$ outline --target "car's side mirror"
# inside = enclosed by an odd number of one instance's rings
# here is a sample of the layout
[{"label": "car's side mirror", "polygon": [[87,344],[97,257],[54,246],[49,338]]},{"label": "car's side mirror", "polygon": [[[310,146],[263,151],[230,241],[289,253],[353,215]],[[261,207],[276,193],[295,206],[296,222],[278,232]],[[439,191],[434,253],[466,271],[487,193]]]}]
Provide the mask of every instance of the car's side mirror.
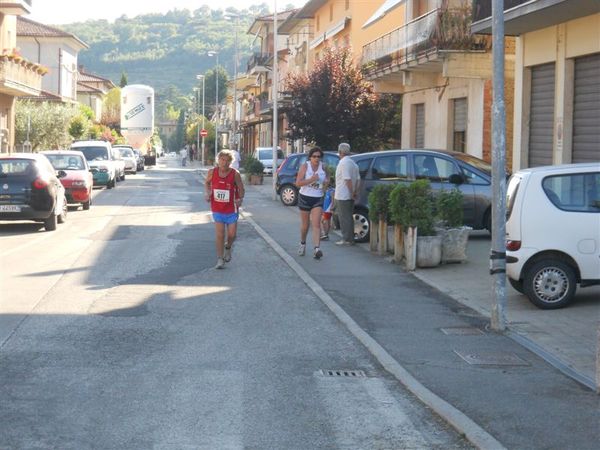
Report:
[{"label": "car's side mirror", "polygon": [[465,181],[463,176],[459,174],[451,174],[448,179],[449,183],[456,185],[459,185],[464,183],[464,181]]},{"label": "car's side mirror", "polygon": [[67,176],[67,173],[63,170],[59,170],[57,173],[57,177],[59,178],[63,178]]}]

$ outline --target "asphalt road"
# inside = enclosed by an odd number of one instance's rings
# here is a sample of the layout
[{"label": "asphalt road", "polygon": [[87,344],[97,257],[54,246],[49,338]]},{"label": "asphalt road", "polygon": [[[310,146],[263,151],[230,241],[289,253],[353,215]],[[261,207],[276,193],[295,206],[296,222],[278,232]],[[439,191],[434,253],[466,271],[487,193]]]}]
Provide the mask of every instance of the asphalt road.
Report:
[{"label": "asphalt road", "polygon": [[[67,222],[50,234],[34,223],[0,224],[0,399],[0,448],[123,449],[389,449],[470,448],[469,443],[405,390],[354,337],[244,219],[240,222],[238,243],[227,270],[215,270],[213,227],[198,175],[193,169],[180,169],[175,159],[163,159],[156,168],[129,177],[114,190],[96,190],[91,211],[70,211]],[[357,376],[329,376],[328,369],[352,370]]]}]

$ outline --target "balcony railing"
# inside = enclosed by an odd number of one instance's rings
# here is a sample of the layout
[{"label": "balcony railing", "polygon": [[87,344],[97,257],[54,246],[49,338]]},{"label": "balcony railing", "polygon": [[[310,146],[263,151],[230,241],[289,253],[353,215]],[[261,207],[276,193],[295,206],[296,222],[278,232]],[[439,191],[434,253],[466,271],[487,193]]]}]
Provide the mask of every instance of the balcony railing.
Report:
[{"label": "balcony railing", "polygon": [[42,81],[42,75],[46,73],[47,69],[42,66],[28,61],[19,56],[7,55],[0,55],[0,92],[15,96],[32,95],[39,95],[41,91]]},{"label": "balcony railing", "polygon": [[249,59],[247,63],[247,72],[250,73],[256,67],[266,67],[266,63],[272,58],[271,54],[258,53],[254,53]]},{"label": "balcony railing", "polygon": [[461,50],[465,51],[478,50],[484,50],[489,48],[488,38],[472,35],[470,31],[471,17],[471,10],[470,6],[459,8],[441,8],[435,9],[419,17],[367,44],[363,48],[362,63],[367,71],[392,62],[398,64],[407,63],[418,58],[422,54],[437,50]]}]

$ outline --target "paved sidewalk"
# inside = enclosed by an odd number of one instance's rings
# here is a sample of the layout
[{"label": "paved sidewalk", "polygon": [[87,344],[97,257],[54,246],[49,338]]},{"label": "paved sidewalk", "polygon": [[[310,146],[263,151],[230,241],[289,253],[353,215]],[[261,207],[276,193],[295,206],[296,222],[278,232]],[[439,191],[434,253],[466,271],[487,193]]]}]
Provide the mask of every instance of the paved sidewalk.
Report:
[{"label": "paved sidewalk", "polygon": [[[549,311],[540,310],[528,301],[526,297],[516,291],[507,283],[507,304],[508,335],[590,389],[597,387],[596,374],[596,364],[600,311],[600,286],[590,287],[578,290],[576,301],[567,308]],[[488,270],[491,241],[488,231],[474,231],[470,238],[467,251],[468,260],[461,264],[449,264],[427,269],[417,269],[413,275],[489,319],[494,302],[491,277]],[[265,177],[265,184],[247,187],[270,199],[272,199],[272,177]],[[368,252],[368,244],[359,245]]]},{"label": "paved sidewalk", "polygon": [[[367,251],[366,245],[340,248],[327,241],[322,244],[326,256],[321,260],[297,256],[298,213],[296,208],[287,208],[272,199],[270,178],[266,178],[263,186],[247,186],[244,218],[256,222],[285,254],[317,283],[315,292],[331,296],[335,304],[333,314],[338,307],[350,317],[359,333],[352,332],[378,358],[381,363],[427,405],[468,436],[468,431],[455,423],[456,414],[421,395],[401,373],[406,373],[437,398],[448,403],[477,424],[508,448],[536,448],[595,449],[600,436],[598,426],[600,396],[561,373],[514,340],[488,330],[489,318],[485,317],[489,294],[486,256],[490,238],[483,233],[474,236],[468,264],[447,266],[411,274]],[[428,284],[438,283],[435,289],[417,279],[425,272],[429,275],[439,270],[441,274],[437,279],[429,278]],[[387,358],[377,355],[379,345],[400,368],[397,372]],[[479,298],[485,299],[480,306],[466,306],[467,301],[475,302]],[[369,336],[365,342],[360,336],[362,332]],[[449,296],[457,298],[463,296],[461,304]],[[375,344],[375,348],[369,345],[369,339]],[[510,309],[514,300],[508,300]]]}]

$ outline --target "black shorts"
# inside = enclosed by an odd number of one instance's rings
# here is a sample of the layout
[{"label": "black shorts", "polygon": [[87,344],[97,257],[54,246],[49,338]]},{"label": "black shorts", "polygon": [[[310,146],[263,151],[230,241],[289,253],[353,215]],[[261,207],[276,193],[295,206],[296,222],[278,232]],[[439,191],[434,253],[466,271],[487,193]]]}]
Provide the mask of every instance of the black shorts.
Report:
[{"label": "black shorts", "polygon": [[319,207],[323,208],[324,198],[322,197],[316,197],[308,196],[301,194],[299,194],[298,202],[298,206],[300,210],[305,211],[309,211],[315,208]]}]

